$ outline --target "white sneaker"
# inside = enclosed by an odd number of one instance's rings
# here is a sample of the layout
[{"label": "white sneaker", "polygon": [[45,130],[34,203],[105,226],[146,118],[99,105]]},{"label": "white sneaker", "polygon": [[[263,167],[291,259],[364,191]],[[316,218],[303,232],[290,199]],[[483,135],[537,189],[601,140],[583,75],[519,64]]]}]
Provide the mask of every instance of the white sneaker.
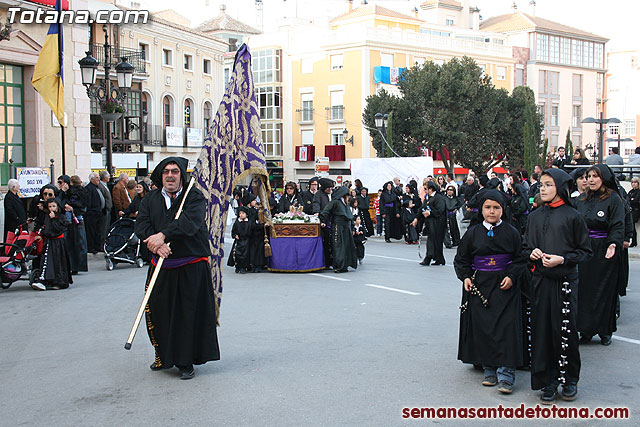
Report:
[{"label": "white sneaker", "polygon": [[46,290],[46,286],[43,284],[39,282],[35,282],[31,284],[31,287],[35,290],[45,291]]}]

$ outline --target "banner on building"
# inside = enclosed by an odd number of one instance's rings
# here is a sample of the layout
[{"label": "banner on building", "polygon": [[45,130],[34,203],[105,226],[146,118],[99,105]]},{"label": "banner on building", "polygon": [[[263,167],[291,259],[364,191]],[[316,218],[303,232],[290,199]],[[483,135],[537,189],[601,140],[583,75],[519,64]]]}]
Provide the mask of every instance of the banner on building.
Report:
[{"label": "banner on building", "polygon": [[18,167],[16,170],[16,179],[18,180],[20,188],[18,195],[22,198],[27,198],[39,195],[41,188],[45,185],[51,183],[50,171],[49,168],[29,167]]},{"label": "banner on building", "polygon": [[166,146],[183,147],[184,145],[183,128],[179,127],[173,127],[169,126],[165,128],[166,136]]},{"label": "banner on building", "polygon": [[203,134],[202,129],[196,128],[187,128],[187,146],[192,147],[202,147],[203,143]]},{"label": "banner on building", "polygon": [[382,66],[374,67],[374,84],[382,83],[385,84],[396,84],[399,82],[400,76],[406,68],[388,67]]}]

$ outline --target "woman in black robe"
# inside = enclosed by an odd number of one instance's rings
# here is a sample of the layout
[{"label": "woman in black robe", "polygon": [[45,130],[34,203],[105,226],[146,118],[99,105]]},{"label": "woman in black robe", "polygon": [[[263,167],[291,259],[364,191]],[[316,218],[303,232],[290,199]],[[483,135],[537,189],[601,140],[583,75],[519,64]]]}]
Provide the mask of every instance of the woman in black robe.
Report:
[{"label": "woman in black robe", "polygon": [[[368,194],[368,188],[364,187],[360,187],[357,198],[358,202],[358,207],[362,214],[363,224],[362,224],[366,231],[365,233],[365,237],[371,237],[374,233],[374,228],[373,224],[369,210],[370,202],[370,198]],[[356,180],[356,183],[360,180]]]},{"label": "woman in black robe", "polygon": [[[555,401],[559,383],[563,380],[562,399],[573,400],[577,397],[577,386],[581,366],[576,325],[577,321],[578,264],[588,261],[592,255],[586,224],[579,213],[572,207],[570,196],[571,177],[561,169],[554,168],[544,171],[540,178],[540,196],[544,203],[529,215],[523,246],[523,257],[528,260],[532,272],[528,288],[531,307],[532,346],[531,351],[531,386],[533,390],[543,389],[541,397],[542,403],[551,404]],[[560,360],[565,364],[560,367]]]},{"label": "woman in black robe", "polygon": [[302,205],[304,201],[299,200],[297,188],[296,184],[293,182],[288,182],[285,186],[285,190],[278,203],[277,208],[277,213],[284,213],[289,212],[291,206],[295,206]]},{"label": "woman in black robe", "polygon": [[582,262],[579,266],[580,287],[578,305],[578,330],[581,336],[580,341],[584,343],[589,342],[595,334],[600,335],[602,345],[611,345],[611,334],[616,331],[616,314],[617,286],[620,263],[619,257],[623,246],[625,212],[623,203],[617,192],[617,187],[613,173],[607,165],[599,164],[590,168],[587,173],[589,189],[578,198],[576,207],[587,224],[589,238],[593,252],[593,258],[587,262]]},{"label": "woman in black robe", "polygon": [[257,273],[262,272],[266,263],[265,254],[265,245],[264,241],[265,233],[264,224],[259,222],[259,210],[257,206],[257,197],[256,195],[246,192],[243,198],[243,205],[247,207],[247,212],[249,223],[251,226],[251,235],[249,243],[249,252],[251,271]]},{"label": "woman in black robe", "polygon": [[[480,206],[485,218],[483,223],[472,227],[466,232],[460,243],[454,262],[454,266],[457,276],[464,284],[461,308],[458,359],[466,363],[483,366],[485,376],[482,384],[486,386],[500,385],[498,390],[504,393],[510,393],[515,380],[515,369],[523,364],[523,336],[520,285],[517,279],[520,275],[519,271],[523,265],[520,233],[511,225],[500,220],[506,200],[503,195],[494,189],[486,192]],[[472,292],[473,285],[477,291]]]},{"label": "woman in black robe", "polygon": [[392,238],[398,240],[402,239],[404,234],[404,229],[400,213],[401,213],[400,199],[394,190],[393,183],[390,181],[384,185],[382,194],[380,200],[380,210],[384,223],[385,242],[390,243]]},{"label": "woman in black robe", "polygon": [[460,233],[457,220],[457,212],[463,204],[463,201],[456,194],[456,187],[453,185],[449,185],[446,190],[445,195],[445,203],[447,223],[446,233],[444,241],[446,247],[450,248],[458,246],[460,242]]},{"label": "woman in black robe", "polygon": [[509,178],[510,180],[508,188],[510,198],[509,205],[512,224],[519,230],[521,234],[524,234],[527,222],[527,217],[530,211],[528,199],[528,190],[524,187],[521,179],[519,173],[512,173]]},{"label": "woman in black robe", "polygon": [[427,185],[428,199],[423,203],[422,214],[425,218],[425,228],[427,229],[428,236],[426,248],[426,255],[419,265],[429,266],[434,259],[434,265],[445,265],[445,260],[443,252],[444,238],[447,226],[445,196],[442,195],[438,186],[430,180]]},{"label": "woman in black robe", "polygon": [[72,275],[78,274],[79,271],[88,272],[87,251],[87,241],[84,218],[86,210],[88,196],[87,191],[82,185],[82,180],[76,175],[70,177],[70,181],[71,185],[66,193],[67,197],[67,203],[72,209],[72,221],[66,225],[68,226],[65,240],[69,257],[70,266]]},{"label": "woman in black robe", "polygon": [[48,199],[46,203],[49,213],[44,219],[44,225],[42,230],[42,234],[45,238],[40,264],[40,274],[38,277],[38,282],[44,285],[44,289],[41,286],[39,289],[56,290],[68,288],[72,281],[69,259],[65,242],[65,233],[67,229],[67,223],[62,206],[57,199]]},{"label": "woman in black robe", "polygon": [[332,193],[332,199],[329,203],[319,214],[320,221],[323,228],[329,223],[331,224],[331,239],[333,259],[333,269],[335,273],[347,272],[349,267],[356,269],[358,265],[358,261],[353,236],[353,217],[349,208],[346,203],[346,198],[349,192],[346,187],[340,187]]}]

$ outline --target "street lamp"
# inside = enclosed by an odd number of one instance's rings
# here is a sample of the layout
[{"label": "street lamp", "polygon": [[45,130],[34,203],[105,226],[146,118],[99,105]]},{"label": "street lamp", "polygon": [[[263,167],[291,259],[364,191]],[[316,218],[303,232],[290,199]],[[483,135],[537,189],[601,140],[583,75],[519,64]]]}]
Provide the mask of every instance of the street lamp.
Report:
[{"label": "street lamp", "polygon": [[350,143],[353,147],[354,143],[354,138],[352,135],[349,139],[348,136],[348,130],[345,128],[343,131],[343,140],[346,144],[347,142]]},{"label": "street lamp", "polygon": [[[104,39],[104,51],[105,53],[103,66],[104,70],[104,82],[96,87],[96,74],[99,63],[92,55],[91,51],[86,51],[86,57],[78,61],[81,69],[82,83],[86,88],[88,97],[97,100],[99,103],[105,101],[111,101],[122,102],[126,97],[126,90],[131,88],[133,74],[136,68],[127,61],[125,57],[121,57],[121,61],[115,67],[117,78],[118,88],[111,86],[111,69],[112,65],[110,57],[111,46],[108,42],[108,29],[107,25],[103,25]],[[118,114],[105,114],[107,111],[102,111],[102,117],[107,125],[106,160],[106,167],[112,178],[114,174],[112,156],[113,151],[111,125],[117,118]]]},{"label": "street lamp", "polygon": [[617,138],[608,138],[604,141],[607,142],[617,142],[618,149],[620,150],[620,156],[623,153],[621,145],[622,142],[636,142],[631,138],[627,138],[629,137],[622,138],[621,139],[620,134],[619,132]]},{"label": "street lamp", "polygon": [[375,124],[378,131],[383,140],[384,144],[382,148],[380,157],[383,158],[385,157],[386,146],[388,145],[387,141],[385,137],[386,129],[388,122],[388,114],[377,113],[374,117],[375,119]]},{"label": "street lamp", "polygon": [[597,156],[598,156],[597,163],[603,163],[603,150],[604,130],[603,128],[604,124],[613,123],[621,123],[620,119],[614,118],[604,118],[604,114],[601,110],[600,114],[600,118],[597,119],[592,117],[588,117],[582,120],[581,123],[595,123],[599,125],[598,147],[598,151]]}]

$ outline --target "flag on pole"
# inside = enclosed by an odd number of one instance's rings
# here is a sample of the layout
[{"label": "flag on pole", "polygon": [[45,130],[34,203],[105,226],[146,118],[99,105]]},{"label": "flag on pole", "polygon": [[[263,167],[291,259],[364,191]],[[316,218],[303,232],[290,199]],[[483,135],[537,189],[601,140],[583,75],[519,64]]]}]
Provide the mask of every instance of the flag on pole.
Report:
[{"label": "flag on pole", "polygon": [[[52,110],[62,127],[64,124],[64,98],[63,75],[63,36],[60,23],[54,23],[50,25],[44,44],[37,61],[32,80],[32,84]],[[56,4],[55,8],[60,14],[62,6],[62,0],[56,0]]]},{"label": "flag on pole", "polygon": [[222,289],[222,269],[224,234],[228,210],[234,187],[243,180],[251,177],[251,186],[254,194],[258,196],[264,208],[264,218],[270,223],[268,195],[270,190],[261,134],[260,122],[251,67],[251,55],[246,44],[240,47],[235,58],[234,69],[212,125],[209,130],[192,175],[196,181],[196,185],[202,192],[207,200],[206,222],[208,226],[210,247],[212,256],[210,265],[216,302],[216,311],[219,318]]}]

